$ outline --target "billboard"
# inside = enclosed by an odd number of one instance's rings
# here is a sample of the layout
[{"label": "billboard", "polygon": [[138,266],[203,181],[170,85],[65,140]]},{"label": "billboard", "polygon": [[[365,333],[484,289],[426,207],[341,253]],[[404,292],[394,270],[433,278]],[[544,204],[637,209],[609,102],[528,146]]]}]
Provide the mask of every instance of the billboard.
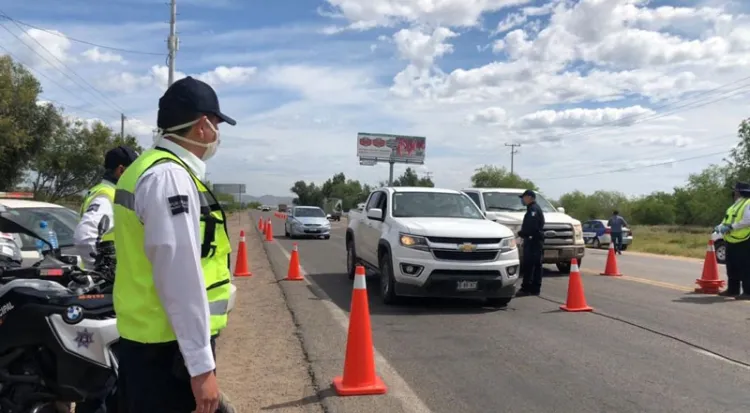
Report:
[{"label": "billboard", "polygon": [[226,194],[244,194],[246,189],[245,184],[213,184],[212,189],[214,192]]},{"label": "billboard", "polygon": [[422,137],[368,133],[359,132],[357,138],[357,155],[360,159],[360,162],[364,161],[369,162],[387,162],[417,164],[424,164],[426,145],[426,138]]}]

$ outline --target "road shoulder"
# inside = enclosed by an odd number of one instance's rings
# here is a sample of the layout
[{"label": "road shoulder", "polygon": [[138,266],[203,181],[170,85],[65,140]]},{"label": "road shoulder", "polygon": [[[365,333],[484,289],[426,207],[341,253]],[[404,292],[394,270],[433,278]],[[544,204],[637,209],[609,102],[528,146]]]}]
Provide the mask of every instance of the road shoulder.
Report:
[{"label": "road shoulder", "polygon": [[238,413],[257,412],[261,411],[291,413],[318,413],[323,411],[309,372],[309,365],[301,345],[297,328],[273,273],[261,242],[257,236],[246,211],[240,223],[240,214],[231,215],[228,226],[233,249],[232,264],[234,269],[240,229],[244,228],[252,277],[236,278],[234,282],[238,289],[236,305],[229,318],[229,324],[218,341],[217,367],[221,388],[229,397]]}]

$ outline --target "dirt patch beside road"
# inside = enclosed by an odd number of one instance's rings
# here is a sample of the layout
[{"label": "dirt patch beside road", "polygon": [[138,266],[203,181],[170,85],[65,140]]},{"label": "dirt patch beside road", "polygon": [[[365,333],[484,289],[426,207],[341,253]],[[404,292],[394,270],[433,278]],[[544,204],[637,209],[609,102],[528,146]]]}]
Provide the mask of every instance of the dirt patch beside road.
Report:
[{"label": "dirt patch beside road", "polygon": [[229,323],[218,342],[217,367],[221,388],[230,398],[238,413],[267,412],[323,412],[310,377],[308,363],[305,358],[295,325],[273,273],[249,214],[244,213],[241,227],[239,213],[231,216],[228,227],[234,252],[232,256],[232,269],[234,267],[240,229],[244,228],[252,277],[234,279],[238,290],[236,305],[229,318]]}]

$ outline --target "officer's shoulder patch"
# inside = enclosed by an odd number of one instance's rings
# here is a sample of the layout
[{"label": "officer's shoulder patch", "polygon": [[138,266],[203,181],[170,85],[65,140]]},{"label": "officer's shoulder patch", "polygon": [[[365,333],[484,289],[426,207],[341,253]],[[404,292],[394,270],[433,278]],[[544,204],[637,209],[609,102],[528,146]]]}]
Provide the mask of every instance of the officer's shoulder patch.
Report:
[{"label": "officer's shoulder patch", "polygon": [[172,215],[178,215],[184,213],[186,214],[189,213],[188,196],[186,195],[176,195],[168,198],[167,199]]},{"label": "officer's shoulder patch", "polygon": [[100,207],[101,206],[97,203],[93,203],[89,205],[85,212],[87,213],[90,212],[97,212]]}]

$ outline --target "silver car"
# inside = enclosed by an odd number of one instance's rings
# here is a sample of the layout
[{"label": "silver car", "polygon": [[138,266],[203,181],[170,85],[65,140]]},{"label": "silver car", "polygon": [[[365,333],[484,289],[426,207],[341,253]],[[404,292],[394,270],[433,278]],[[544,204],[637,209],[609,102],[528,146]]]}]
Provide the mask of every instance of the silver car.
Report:
[{"label": "silver car", "polygon": [[285,224],[285,235],[290,238],[303,237],[321,237],[325,239],[329,239],[331,226],[329,221],[325,213],[321,208],[312,206],[296,206],[289,211]]}]

